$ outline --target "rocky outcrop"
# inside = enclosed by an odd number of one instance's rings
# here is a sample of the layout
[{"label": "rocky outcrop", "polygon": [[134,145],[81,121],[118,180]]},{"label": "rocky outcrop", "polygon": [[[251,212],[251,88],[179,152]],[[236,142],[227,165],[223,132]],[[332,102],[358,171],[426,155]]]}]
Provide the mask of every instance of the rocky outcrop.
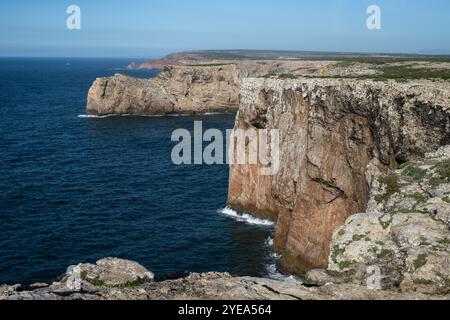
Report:
[{"label": "rocky outcrop", "polygon": [[421,158],[426,152],[435,150],[440,146],[450,144],[450,89],[448,82],[416,81],[402,82],[388,81],[321,79],[303,79],[293,80],[265,79],[245,79],[241,93],[241,103],[234,129],[256,128],[261,129],[278,129],[280,134],[280,169],[274,176],[262,176],[258,165],[231,165],[228,203],[231,207],[277,221],[274,248],[282,253],[280,266],[286,271],[300,273],[313,269],[327,267],[333,233],[336,228],[343,226],[349,216],[366,210],[371,186],[374,178],[406,161]]},{"label": "rocky outcrop", "polygon": [[52,285],[54,289],[61,285],[71,290],[76,291],[82,290],[84,284],[93,284],[109,286],[125,286],[142,282],[153,280],[154,276],[153,273],[134,261],[125,260],[116,258],[106,258],[97,261],[95,265],[86,263],[68,267],[67,271],[60,283]]},{"label": "rocky outcrop", "polygon": [[[307,287],[297,283],[250,277],[233,277],[226,273],[217,273],[191,274],[187,277],[173,280],[153,281],[151,276],[146,278],[145,274],[152,274],[135,262],[110,258],[98,261],[96,265],[81,264],[77,266],[83,270],[80,272],[69,266],[67,274],[63,275],[61,280],[49,285],[41,284],[38,288],[22,289],[19,285],[13,286],[0,286],[0,300],[199,300],[316,300],[328,300],[351,299],[365,300],[369,299],[387,300],[410,299],[408,300],[450,299],[450,296],[427,295],[419,293],[400,293],[392,291],[372,290],[365,286],[354,284],[328,284],[316,287]],[[72,286],[71,278],[76,274],[79,279],[79,286]]]},{"label": "rocky outcrop", "polygon": [[246,60],[242,61],[216,60],[166,60],[149,61],[141,65],[129,65],[130,69],[163,69],[159,76],[153,79],[138,79],[118,74],[112,77],[96,79],[89,91],[87,105],[87,115],[108,115],[112,114],[147,115],[185,114],[215,112],[236,112],[239,106],[239,94],[242,83],[242,79],[250,76],[257,77],[273,76],[286,74],[299,75],[312,75],[333,62],[327,61],[310,61]]},{"label": "rocky outcrop", "polygon": [[87,109],[87,114],[92,115],[128,114],[133,115],[147,115],[186,114],[214,112],[232,112],[237,110],[239,103],[239,93],[241,82],[239,71],[234,64],[225,64],[221,65],[187,66],[171,66],[164,69],[156,79],[138,79],[118,74],[108,78],[98,78],[91,87],[88,94]]},{"label": "rocky outcrop", "polygon": [[404,292],[415,291],[424,293],[445,294],[450,293],[450,145],[428,155],[422,161],[406,163],[396,170],[375,180],[372,189],[367,211],[350,217],[344,226],[337,229],[333,237],[329,262],[329,270],[342,274],[341,278],[357,283],[368,277],[368,270],[378,270],[382,289],[399,289]]}]

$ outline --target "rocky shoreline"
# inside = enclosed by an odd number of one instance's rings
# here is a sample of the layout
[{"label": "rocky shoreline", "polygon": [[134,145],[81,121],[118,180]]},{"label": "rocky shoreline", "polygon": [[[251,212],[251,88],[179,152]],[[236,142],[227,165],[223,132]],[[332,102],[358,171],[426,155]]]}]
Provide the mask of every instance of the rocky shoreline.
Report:
[{"label": "rocky shoreline", "polygon": [[0,286],[0,300],[344,300],[450,300],[450,295],[430,295],[414,292],[402,293],[393,291],[373,290],[364,285],[349,283],[345,284],[328,282],[320,285],[305,285],[298,283],[251,277],[234,277],[226,273],[214,273],[192,274],[183,278],[161,281],[154,281],[152,273],[137,263],[132,261],[113,258],[100,259],[96,264],[81,264],[69,267],[66,273],[57,280],[51,284],[39,283],[33,285],[29,288],[22,289],[20,285],[6,286]]}]

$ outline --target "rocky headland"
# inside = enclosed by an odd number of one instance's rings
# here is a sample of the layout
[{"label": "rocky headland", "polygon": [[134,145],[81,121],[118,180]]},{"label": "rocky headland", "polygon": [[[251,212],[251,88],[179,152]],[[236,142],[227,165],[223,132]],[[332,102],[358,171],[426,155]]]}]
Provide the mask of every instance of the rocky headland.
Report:
[{"label": "rocky headland", "polygon": [[302,273],[315,268],[326,268],[328,264],[332,235],[335,229],[343,225],[349,216],[366,210],[371,188],[376,178],[406,162],[422,158],[426,154],[450,143],[450,88],[447,82],[436,82],[421,80],[404,82],[345,79],[294,79],[290,80],[245,78],[241,94],[241,103],[234,129],[258,128],[280,130],[280,169],[274,176],[262,176],[257,165],[231,165],[228,203],[233,208],[277,221],[275,247],[283,256],[280,266],[287,272]]},{"label": "rocky headland", "polygon": [[[146,67],[160,66],[163,70],[156,79],[137,79],[121,75],[97,79],[89,91],[87,113],[93,115],[125,114],[142,115],[188,114],[214,112],[237,112],[235,129],[277,129],[280,134],[280,170],[273,176],[261,176],[258,165],[231,165],[228,204],[234,209],[276,221],[274,248],[281,256],[279,267],[284,272],[302,275],[304,284],[217,274],[193,274],[184,278],[164,281],[130,280],[120,284],[106,284],[96,276],[88,276],[92,267],[77,280],[80,285],[67,289],[67,280],[77,268],[69,269],[64,279],[49,286],[27,291],[18,291],[11,287],[3,287],[0,294],[2,298],[162,299],[406,299],[449,298],[450,286],[450,69],[447,61],[385,61],[381,63],[363,59],[355,61],[272,59],[263,54],[256,59],[225,59],[220,54],[204,59],[195,54],[172,55],[173,64],[167,61],[150,63]],[[367,280],[376,275],[377,290],[367,288]],[[129,68],[146,68],[134,65]]]},{"label": "rocky headland", "polygon": [[138,79],[118,74],[112,77],[96,79],[89,91],[86,111],[88,115],[109,115],[113,114],[146,115],[189,114],[213,112],[235,112],[239,104],[239,92],[241,81],[238,71],[233,64],[227,65],[214,65],[197,67],[181,66],[165,68],[156,79]]}]

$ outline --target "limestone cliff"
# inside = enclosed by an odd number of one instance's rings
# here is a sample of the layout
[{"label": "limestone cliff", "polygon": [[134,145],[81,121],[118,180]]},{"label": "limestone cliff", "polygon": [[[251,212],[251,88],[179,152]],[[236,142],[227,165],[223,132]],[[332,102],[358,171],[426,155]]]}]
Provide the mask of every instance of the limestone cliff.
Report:
[{"label": "limestone cliff", "polygon": [[94,115],[124,114],[141,115],[160,115],[178,113],[232,112],[237,110],[239,103],[239,93],[241,82],[239,71],[235,65],[231,64],[224,65],[192,66],[173,66],[165,68],[157,78],[151,79],[138,79],[118,74],[112,77],[96,79],[89,91],[87,105],[87,114]]},{"label": "limestone cliff", "polygon": [[249,76],[258,77],[287,74],[300,75],[311,75],[330,65],[331,61],[279,61],[275,60],[265,61],[233,61],[219,60],[195,61],[180,61],[162,60],[171,65],[163,65],[158,61],[149,62],[140,66],[132,65],[128,68],[154,68],[158,66],[164,69],[156,79],[138,79],[118,74],[112,77],[96,79],[89,91],[87,105],[87,114],[94,115],[124,114],[137,115],[159,115],[179,113],[236,112],[239,106],[239,94],[243,79]]},{"label": "limestone cliff", "polygon": [[334,232],[329,263],[329,269],[335,272],[342,273],[343,277],[354,282],[358,279],[368,278],[368,270],[378,270],[380,277],[380,287],[386,289],[399,289],[404,292],[409,291],[416,291],[424,293],[446,294],[450,292],[450,146],[446,146],[433,153],[427,154],[424,159],[403,164],[400,168],[376,179],[372,186],[367,211],[350,217],[344,226],[339,228]]},{"label": "limestone cliff", "polygon": [[307,79],[288,80],[245,78],[241,93],[241,102],[234,129],[251,127],[280,130],[280,151],[281,169],[273,176],[261,176],[256,165],[231,165],[228,203],[234,208],[277,220],[275,248],[282,253],[281,265],[285,271],[301,273],[317,267],[327,267],[333,231],[344,224],[349,215],[365,211],[368,203],[370,186],[376,176],[408,160],[424,157],[425,152],[436,150],[440,146],[450,144],[450,88],[447,82],[435,82],[423,80],[404,82],[339,79]]}]

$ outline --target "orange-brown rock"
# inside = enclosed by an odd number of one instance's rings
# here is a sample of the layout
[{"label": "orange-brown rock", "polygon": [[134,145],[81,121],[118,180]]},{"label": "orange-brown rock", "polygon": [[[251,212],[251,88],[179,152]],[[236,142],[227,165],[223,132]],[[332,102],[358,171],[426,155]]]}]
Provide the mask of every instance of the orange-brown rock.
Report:
[{"label": "orange-brown rock", "polygon": [[370,184],[373,176],[409,159],[413,159],[450,142],[450,90],[448,82],[415,81],[404,83],[392,81],[380,82],[364,80],[309,79],[288,80],[245,78],[241,94],[241,102],[234,129],[256,128],[279,129],[281,169],[274,176],[262,176],[257,165],[231,165],[228,205],[241,211],[245,211],[277,221],[275,241],[275,248],[282,253],[281,267],[286,271],[302,273],[311,269],[327,267],[333,230],[344,224],[349,215],[364,211],[367,205]]}]

